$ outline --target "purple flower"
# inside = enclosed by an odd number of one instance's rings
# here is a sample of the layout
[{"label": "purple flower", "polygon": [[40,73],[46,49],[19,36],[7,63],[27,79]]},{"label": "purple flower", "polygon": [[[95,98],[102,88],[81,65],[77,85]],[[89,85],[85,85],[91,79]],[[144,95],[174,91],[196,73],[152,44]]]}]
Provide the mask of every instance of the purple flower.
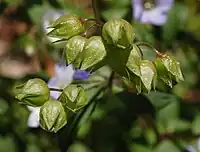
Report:
[{"label": "purple flower", "polygon": [[[61,62],[61,63],[55,65],[55,76],[51,78],[48,82],[48,86],[51,88],[63,89],[69,85],[70,84],[71,84],[74,79],[79,80],[84,80],[88,78],[89,77],[89,73],[87,71],[83,70],[75,70],[72,64],[71,64],[67,66],[66,67],[65,63]],[[50,94],[53,99],[57,99],[60,95],[62,93],[55,91],[51,91],[51,93]]]},{"label": "purple flower", "polygon": [[198,142],[194,144],[196,145],[190,145],[186,148],[187,150],[187,152],[199,152],[200,150],[200,138],[196,141]]},{"label": "purple flower", "polygon": [[150,9],[145,9],[144,5],[150,5],[150,2],[146,2],[143,6],[143,0],[132,0],[133,8],[134,11],[133,11],[135,19],[139,20],[142,23],[150,23],[154,25],[162,25],[166,22],[167,18],[167,14],[168,12],[171,8],[173,4],[174,0],[156,0],[155,7]]}]

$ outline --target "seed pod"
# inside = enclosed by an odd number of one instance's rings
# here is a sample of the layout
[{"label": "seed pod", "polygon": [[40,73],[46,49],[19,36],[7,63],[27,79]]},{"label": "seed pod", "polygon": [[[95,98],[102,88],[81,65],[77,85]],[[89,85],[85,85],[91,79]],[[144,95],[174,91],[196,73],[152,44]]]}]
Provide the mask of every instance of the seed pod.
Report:
[{"label": "seed pod", "polygon": [[68,64],[73,64],[75,68],[78,68],[80,63],[80,60],[79,62],[77,56],[78,58],[78,56],[82,51],[84,47],[85,43],[87,39],[81,36],[75,36],[73,37],[67,41],[66,47],[65,50],[66,60]]},{"label": "seed pod", "polygon": [[81,63],[80,69],[84,70],[88,68],[90,68],[96,64],[102,61],[106,55],[106,50],[103,42],[101,37],[99,36],[93,36],[88,39],[87,40],[86,42],[83,50],[79,57],[80,57]]},{"label": "seed pod", "polygon": [[77,35],[81,34],[84,30],[84,27],[78,17],[78,16],[70,14],[67,14],[60,17],[60,18],[55,21],[55,22],[51,27],[51,28],[55,28],[47,34],[48,36],[55,37],[59,38],[68,39],[76,35]]},{"label": "seed pod", "polygon": [[50,95],[50,91],[47,85],[43,80],[36,78],[35,78],[27,81],[22,87],[19,94],[16,95],[16,98],[22,103],[27,105],[36,107],[37,106],[41,106],[48,100]]},{"label": "seed pod", "polygon": [[137,47],[134,43],[133,46],[133,47],[128,58],[128,60],[126,64],[127,68],[136,75],[139,76],[141,75],[140,70],[140,62],[142,59],[142,55],[138,47],[138,45]]},{"label": "seed pod", "polygon": [[135,35],[132,26],[126,21],[122,19],[113,19],[115,20],[111,20],[105,23],[102,30],[102,36],[104,40],[107,44],[116,46],[123,49],[129,48],[133,42],[135,38]]},{"label": "seed pod", "polygon": [[87,99],[86,94],[84,90],[81,86],[75,85],[69,85],[69,86],[65,88],[58,100],[62,102],[62,104],[70,110],[74,112],[78,111],[80,109],[86,105],[87,103]]},{"label": "seed pod", "polygon": [[147,90],[147,92],[150,92],[151,90],[152,84],[154,87],[155,88],[157,77],[156,69],[151,61],[147,60],[142,60],[140,63],[140,69],[141,75],[140,77],[142,82]]},{"label": "seed pod", "polygon": [[43,129],[51,132],[55,132],[55,133],[59,130],[65,125],[67,124],[67,112],[62,105],[62,103],[56,100],[49,100],[41,107],[40,112],[40,125]]},{"label": "seed pod", "polygon": [[184,79],[181,71],[179,62],[178,62],[170,56],[166,56],[164,57],[157,57],[154,62],[156,66],[157,72],[160,79],[169,86],[172,87],[173,83],[173,81],[178,82],[183,81]]}]

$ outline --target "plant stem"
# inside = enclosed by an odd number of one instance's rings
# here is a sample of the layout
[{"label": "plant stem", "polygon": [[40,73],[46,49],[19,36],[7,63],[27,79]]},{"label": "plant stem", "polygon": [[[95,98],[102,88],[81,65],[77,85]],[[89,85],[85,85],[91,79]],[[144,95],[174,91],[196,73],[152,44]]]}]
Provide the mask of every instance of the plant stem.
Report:
[{"label": "plant stem", "polygon": [[88,18],[90,19],[86,19],[85,18],[84,23],[89,22],[95,22],[100,25],[101,25],[105,24],[101,21],[93,18]]},{"label": "plant stem", "polygon": [[62,89],[52,88],[48,88],[51,90],[49,91],[54,91],[61,92],[64,90]]},{"label": "plant stem", "polygon": [[140,42],[136,44],[138,47],[141,46],[145,46],[150,48],[155,52],[158,57],[165,57],[166,55],[160,52],[151,45],[147,43],[143,42]]}]

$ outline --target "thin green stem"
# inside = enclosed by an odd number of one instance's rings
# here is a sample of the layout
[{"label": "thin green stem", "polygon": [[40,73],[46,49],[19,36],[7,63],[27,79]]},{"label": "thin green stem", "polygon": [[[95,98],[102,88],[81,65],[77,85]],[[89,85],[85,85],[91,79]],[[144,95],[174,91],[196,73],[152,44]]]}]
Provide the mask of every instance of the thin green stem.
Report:
[{"label": "thin green stem", "polygon": [[90,19],[86,19],[85,18],[84,23],[89,22],[95,22],[100,25],[101,25],[105,24],[101,21],[93,18],[88,18]]},{"label": "thin green stem", "polygon": [[62,89],[54,88],[50,88],[49,87],[50,91],[54,91],[61,92],[64,90]]},{"label": "thin green stem", "polygon": [[160,52],[151,45],[147,43],[143,42],[140,42],[136,44],[138,47],[141,46],[145,46],[151,48],[151,50],[153,50],[156,54],[158,57],[165,57],[166,55]]}]

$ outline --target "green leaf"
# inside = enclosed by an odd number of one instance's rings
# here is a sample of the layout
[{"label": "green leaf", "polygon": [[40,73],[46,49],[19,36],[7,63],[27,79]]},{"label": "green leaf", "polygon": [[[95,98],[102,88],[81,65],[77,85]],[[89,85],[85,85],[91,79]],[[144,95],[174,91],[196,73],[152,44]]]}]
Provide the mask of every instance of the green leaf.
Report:
[{"label": "green leaf", "polygon": [[179,119],[171,119],[170,121],[169,119],[167,126],[168,124],[167,129],[168,130],[170,130],[172,132],[180,132],[184,131],[189,130],[191,126],[189,122],[187,121],[186,121]]},{"label": "green leaf", "polygon": [[60,96],[58,100],[62,102],[65,107],[66,107],[70,110],[74,112],[75,112],[79,110],[84,107],[87,103],[87,97],[85,91],[81,86],[77,85],[70,85],[66,87]]},{"label": "green leaf", "polygon": [[120,19],[124,17],[128,12],[129,11],[128,8],[111,8],[113,9],[106,10],[102,12],[102,15],[105,20],[116,19]]},{"label": "green leaf", "polygon": [[81,67],[79,68],[84,70],[90,68],[96,64],[103,60],[106,55],[106,50],[103,42],[101,37],[99,36],[93,36],[88,39],[87,39],[82,52],[78,58],[80,58],[81,62]]},{"label": "green leaf", "polygon": [[195,118],[192,123],[192,131],[193,133],[198,135],[199,133],[200,135],[200,114],[197,114],[195,117]]},{"label": "green leaf", "polygon": [[178,99],[174,95],[162,92],[149,92],[151,93],[147,94],[146,95],[154,106],[155,106],[156,110],[157,108],[158,110],[163,108],[168,105],[174,102],[176,102],[174,103],[178,102]]},{"label": "green leaf", "polygon": [[140,144],[131,144],[130,149],[131,152],[152,152],[152,150],[148,147],[144,145]]},{"label": "green leaf", "polygon": [[12,152],[17,152],[17,144],[16,146],[15,141],[13,137],[11,136],[4,136],[6,137],[0,136],[0,151],[3,152],[9,152],[7,151]]},{"label": "green leaf", "polygon": [[41,19],[44,13],[50,9],[52,8],[50,6],[46,4],[42,5],[38,5],[36,4],[34,5],[30,8],[28,9],[28,13],[32,21],[35,25],[39,26],[43,24]]},{"label": "green leaf", "polygon": [[46,130],[51,132],[55,132],[55,133],[59,130],[64,126],[67,124],[67,112],[69,112],[65,110],[61,102],[60,102],[56,100],[49,100],[41,107],[40,112],[40,123],[42,128]]},{"label": "green leaf", "polygon": [[165,141],[163,141],[155,148],[154,152],[170,152],[168,151],[175,152],[181,152],[181,150],[173,144],[174,143],[168,140]]},{"label": "green leaf", "polygon": [[[166,22],[163,27],[163,36],[164,44],[167,45],[171,45],[174,41],[175,40],[178,33],[182,28],[185,28],[186,18],[187,20],[188,11],[185,5],[184,5],[180,3],[175,3],[172,8],[169,12],[168,14],[168,18]],[[183,11],[180,11],[181,10]]]}]

